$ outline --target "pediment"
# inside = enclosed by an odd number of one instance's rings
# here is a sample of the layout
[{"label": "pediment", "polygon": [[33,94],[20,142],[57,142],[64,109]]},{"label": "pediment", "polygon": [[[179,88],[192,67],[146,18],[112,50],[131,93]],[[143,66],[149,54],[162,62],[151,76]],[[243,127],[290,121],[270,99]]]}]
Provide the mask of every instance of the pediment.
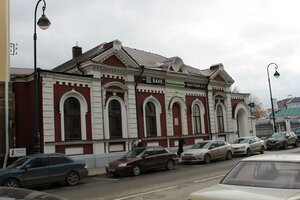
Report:
[{"label": "pediment", "polygon": [[102,53],[91,59],[96,62],[101,63],[108,65],[119,67],[126,67],[140,68],[140,67],[136,61],[124,50],[120,41],[118,40],[113,40],[115,41],[111,42],[111,45],[107,45],[106,49]]},{"label": "pediment", "polygon": [[111,56],[102,62],[105,63],[103,64],[119,67],[126,67],[126,66],[117,56],[113,55]]},{"label": "pediment", "polygon": [[216,74],[218,75],[214,77],[213,80],[218,81],[225,82],[224,78],[219,74]]}]

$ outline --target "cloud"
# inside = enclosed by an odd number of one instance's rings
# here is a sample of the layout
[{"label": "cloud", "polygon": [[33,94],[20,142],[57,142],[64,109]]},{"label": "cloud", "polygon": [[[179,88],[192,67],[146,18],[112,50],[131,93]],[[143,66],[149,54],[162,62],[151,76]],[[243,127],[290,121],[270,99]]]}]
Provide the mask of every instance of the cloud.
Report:
[{"label": "cloud", "polygon": [[[77,43],[86,51],[103,42],[119,39],[123,45],[159,54],[168,57],[179,56],[186,64],[203,69],[220,62],[224,64],[225,68],[235,81],[235,85],[243,92],[252,94],[260,99],[266,107],[270,107],[266,68],[269,63],[274,62],[278,64],[282,76],[272,82],[274,97],[278,99],[285,98],[289,94],[300,97],[298,79],[300,72],[297,67],[298,63],[300,40],[300,25],[298,21],[300,14],[298,10],[300,2],[296,0],[225,0],[189,0],[185,1],[179,0],[112,0],[108,1],[104,0],[91,1],[79,0],[47,0],[46,15],[53,24],[47,31],[37,30],[38,38],[38,65],[48,70],[72,58],[71,48]],[[36,0],[12,0],[11,5],[11,41],[19,45],[18,55],[11,57],[11,66],[16,67],[31,67],[33,63],[33,17]],[[38,8],[38,16],[41,16],[41,4]]]}]

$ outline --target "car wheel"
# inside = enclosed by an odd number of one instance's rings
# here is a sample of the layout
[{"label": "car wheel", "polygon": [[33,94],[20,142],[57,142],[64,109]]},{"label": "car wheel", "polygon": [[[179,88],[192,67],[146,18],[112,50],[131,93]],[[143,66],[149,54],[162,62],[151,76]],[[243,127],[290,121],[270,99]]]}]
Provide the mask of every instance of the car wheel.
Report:
[{"label": "car wheel", "polygon": [[265,148],[266,147],[262,146],[261,147],[260,153],[263,154],[264,154]]},{"label": "car wheel", "polygon": [[299,146],[299,144],[298,140],[296,140],[294,146],[295,148]]},{"label": "car wheel", "polygon": [[252,153],[249,147],[246,152],[246,156],[248,157],[252,155]]},{"label": "car wheel", "polygon": [[175,165],[175,162],[172,160],[168,160],[166,164],[166,168],[167,170],[171,170],[174,169]]},{"label": "car wheel", "polygon": [[73,171],[74,172],[70,172],[67,174],[66,181],[67,185],[72,186],[76,185],[78,183],[79,179],[79,175],[78,173]]},{"label": "car wheel", "polygon": [[231,160],[232,158],[232,153],[233,152],[229,151],[226,153],[226,158],[227,160]]},{"label": "car wheel", "polygon": [[10,178],[6,180],[4,184],[5,187],[9,187],[18,188],[20,187],[20,184],[18,180],[14,178]]},{"label": "car wheel", "polygon": [[139,165],[135,165],[134,167],[133,165],[132,172],[134,176],[137,176],[141,174],[141,167]]},{"label": "car wheel", "polygon": [[205,164],[209,164],[211,161],[211,156],[208,154],[207,153],[204,157],[204,162]]}]

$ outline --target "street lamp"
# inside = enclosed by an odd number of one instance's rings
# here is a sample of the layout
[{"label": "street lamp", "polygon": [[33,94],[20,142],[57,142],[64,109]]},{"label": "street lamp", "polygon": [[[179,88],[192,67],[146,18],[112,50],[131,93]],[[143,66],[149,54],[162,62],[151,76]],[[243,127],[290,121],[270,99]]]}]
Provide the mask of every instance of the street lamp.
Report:
[{"label": "street lamp", "polygon": [[[34,32],[33,36],[34,44],[34,150],[37,154],[38,153],[40,152],[40,141],[39,122],[39,118],[38,107],[39,102],[38,95],[38,87],[37,68],[37,61],[36,42],[37,38],[36,29],[36,25],[38,25],[42,30],[46,30],[51,24],[49,20],[45,15],[44,12],[46,8],[46,4],[45,0],[40,0],[39,0],[36,5],[35,9],[34,18]],[[43,13],[37,23],[37,19],[36,21],[37,10],[38,6],[41,1],[43,1],[44,4],[42,8]]]},{"label": "street lamp", "polygon": [[270,96],[271,104],[272,112],[273,122],[273,126],[274,132],[277,132],[277,130],[275,122],[275,115],[273,102],[272,93],[270,81],[269,72],[269,66],[273,64],[274,66],[275,64],[275,71],[274,76],[275,78],[279,78],[280,75],[277,70],[278,67],[276,63],[270,63],[267,67],[268,80],[269,86]]}]

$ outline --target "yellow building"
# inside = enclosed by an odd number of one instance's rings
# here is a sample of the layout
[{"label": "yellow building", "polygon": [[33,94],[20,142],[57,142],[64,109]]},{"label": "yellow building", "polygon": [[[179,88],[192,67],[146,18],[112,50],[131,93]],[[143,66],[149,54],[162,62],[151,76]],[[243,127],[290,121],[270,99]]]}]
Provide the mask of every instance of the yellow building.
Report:
[{"label": "yellow building", "polygon": [[0,45],[0,81],[5,81],[5,76],[6,62],[8,61],[9,64],[9,54],[8,56],[9,50],[9,12],[9,0],[4,0],[6,1],[0,1]]},{"label": "yellow building", "polygon": [[[8,92],[9,103],[7,107],[8,107],[9,111],[9,115],[11,116],[12,110],[12,97],[11,88],[9,80],[9,68],[10,64],[9,55],[9,33],[10,35],[9,26],[9,0],[1,0],[0,3],[0,164],[1,164],[6,151],[6,124],[8,124],[6,116],[6,102],[5,104],[6,97],[5,92],[6,80],[8,84],[8,88],[9,94]],[[6,77],[6,73],[7,75],[7,80]]]}]

